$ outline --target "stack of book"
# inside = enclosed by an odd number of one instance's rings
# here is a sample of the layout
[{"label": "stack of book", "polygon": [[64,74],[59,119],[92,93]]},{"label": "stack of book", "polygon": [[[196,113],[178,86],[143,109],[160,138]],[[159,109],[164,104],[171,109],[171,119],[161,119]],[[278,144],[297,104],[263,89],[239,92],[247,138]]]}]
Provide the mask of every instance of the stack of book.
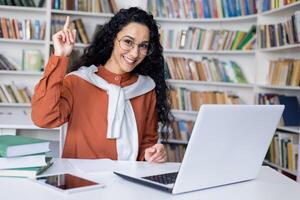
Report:
[{"label": "stack of book", "polygon": [[23,177],[34,178],[43,172],[47,169],[52,165],[51,158],[46,157],[46,153],[49,152],[49,141],[33,138],[21,136],[9,135],[0,135],[0,176],[17,177]]}]

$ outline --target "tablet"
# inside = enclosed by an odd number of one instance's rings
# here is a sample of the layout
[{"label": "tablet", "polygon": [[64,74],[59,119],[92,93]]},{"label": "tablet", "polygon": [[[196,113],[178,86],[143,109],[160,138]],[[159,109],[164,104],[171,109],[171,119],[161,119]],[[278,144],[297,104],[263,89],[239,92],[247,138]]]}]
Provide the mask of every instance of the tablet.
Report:
[{"label": "tablet", "polygon": [[67,194],[72,193],[85,191],[102,188],[105,186],[103,184],[91,181],[73,174],[65,173],[67,174],[58,174],[54,175],[44,176],[37,177],[34,181],[38,183],[60,192]]}]

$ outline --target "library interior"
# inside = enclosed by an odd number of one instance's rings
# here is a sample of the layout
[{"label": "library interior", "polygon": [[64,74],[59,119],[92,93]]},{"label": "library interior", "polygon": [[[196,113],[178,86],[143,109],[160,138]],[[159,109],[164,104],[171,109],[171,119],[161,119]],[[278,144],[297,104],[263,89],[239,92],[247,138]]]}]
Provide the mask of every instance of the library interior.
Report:
[{"label": "library interior", "polygon": [[[42,95],[35,97],[36,89],[51,82],[46,80],[54,71],[47,70],[46,66],[50,68],[57,45],[52,36],[65,29],[67,16],[70,29],[76,30],[71,54],[67,56],[68,62],[65,75],[71,73],[83,54],[87,54],[100,47],[90,47],[97,35],[114,16],[122,9],[137,7],[152,15],[157,24],[163,59],[163,78],[168,91],[164,100],[157,98],[157,104],[169,102],[170,127],[162,126],[160,122],[154,125],[158,143],[165,153],[165,164],[174,164],[182,162],[192,134],[197,115],[202,106],[207,104],[246,105],[284,105],[284,110],[270,142],[261,165],[266,166],[282,176],[277,180],[293,181],[300,192],[300,72],[300,0],[125,0],[0,0],[0,189],[11,190],[5,185],[6,181],[11,183],[18,182],[21,189],[20,177],[34,179],[56,167],[56,162],[65,162],[64,151],[74,146],[65,146],[65,142],[71,143],[72,138],[67,136],[68,129],[68,123],[62,123],[58,126],[38,126],[32,119],[32,113],[39,113],[43,111],[32,103],[32,98],[37,102]],[[144,47],[150,49],[151,45],[124,40],[136,44],[141,55]],[[92,161],[86,159],[87,165],[70,158],[70,166],[77,164],[84,168]],[[123,192],[124,199],[144,195],[141,191],[133,196]],[[61,98],[68,102],[67,97],[59,97],[60,93],[53,93],[52,99]],[[160,120],[165,107],[159,107],[158,119]],[[6,192],[5,197],[12,195],[16,200],[19,196]],[[110,190],[99,194],[109,197]],[[137,119],[136,124],[139,132],[140,119]],[[62,105],[56,109],[69,110]],[[74,106],[71,117],[77,113]],[[110,123],[109,119],[104,118],[103,123]],[[107,166],[113,166],[103,158]],[[276,190],[271,184],[269,191]],[[153,198],[163,195],[154,193]],[[29,191],[23,190],[25,197]],[[289,195],[287,186],[285,194]],[[152,193],[147,191],[150,199]],[[146,155],[140,158],[147,160]],[[297,196],[294,192],[291,199]],[[127,103],[124,110],[126,116]],[[82,104],[82,110],[87,106]],[[206,193],[198,195],[205,197]],[[99,111],[98,115],[105,115]],[[247,188],[240,188],[241,192]],[[198,196],[191,196],[192,200]],[[180,195],[178,199],[185,198]],[[93,111],[93,116],[98,111]],[[134,44],[131,50],[136,48]],[[84,97],[88,99],[88,93]],[[80,130],[78,123],[76,128]],[[142,119],[148,120],[147,116]]]}]

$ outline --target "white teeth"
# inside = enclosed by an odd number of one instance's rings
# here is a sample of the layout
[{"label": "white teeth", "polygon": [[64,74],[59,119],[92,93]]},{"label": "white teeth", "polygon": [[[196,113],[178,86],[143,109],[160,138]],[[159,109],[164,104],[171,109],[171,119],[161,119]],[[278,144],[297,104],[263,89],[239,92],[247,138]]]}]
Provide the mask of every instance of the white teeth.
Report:
[{"label": "white teeth", "polygon": [[135,61],[130,59],[130,58],[123,56],[126,61],[130,63],[134,63]]}]

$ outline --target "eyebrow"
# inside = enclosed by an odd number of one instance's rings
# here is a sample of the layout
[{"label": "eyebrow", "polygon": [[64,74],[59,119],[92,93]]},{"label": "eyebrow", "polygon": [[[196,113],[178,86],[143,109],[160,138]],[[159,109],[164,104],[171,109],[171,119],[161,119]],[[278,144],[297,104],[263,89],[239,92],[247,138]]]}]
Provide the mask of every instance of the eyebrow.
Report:
[{"label": "eyebrow", "polygon": [[[134,38],[130,36],[126,35],[122,37],[127,37],[135,41],[135,38]],[[149,43],[149,41],[144,41],[139,44],[145,43]]]}]

